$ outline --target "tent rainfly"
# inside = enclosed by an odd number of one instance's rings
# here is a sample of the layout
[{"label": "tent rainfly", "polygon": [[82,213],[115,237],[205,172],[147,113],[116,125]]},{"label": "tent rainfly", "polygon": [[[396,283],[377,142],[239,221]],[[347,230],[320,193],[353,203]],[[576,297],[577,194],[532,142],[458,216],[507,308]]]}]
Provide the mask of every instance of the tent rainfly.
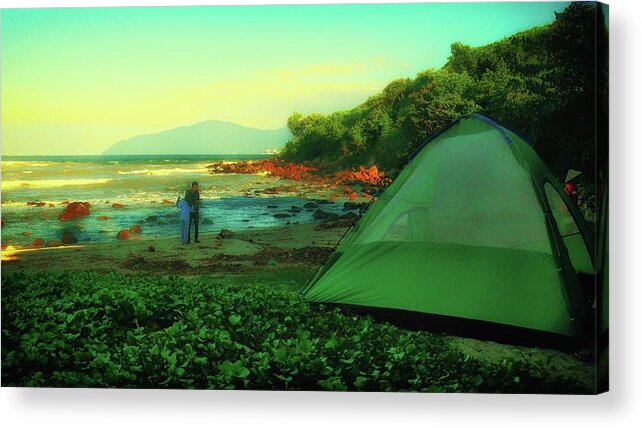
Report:
[{"label": "tent rainfly", "polygon": [[582,274],[594,275],[594,253],[591,235],[579,212],[541,159],[522,137],[482,115],[476,114],[455,121],[420,147],[400,174],[348,233],[302,291],[306,300],[343,305],[375,315],[387,314],[410,325],[437,326],[463,335],[482,336],[508,342],[519,342],[524,333],[569,342],[581,338],[583,329],[590,329],[589,305],[580,285]]}]

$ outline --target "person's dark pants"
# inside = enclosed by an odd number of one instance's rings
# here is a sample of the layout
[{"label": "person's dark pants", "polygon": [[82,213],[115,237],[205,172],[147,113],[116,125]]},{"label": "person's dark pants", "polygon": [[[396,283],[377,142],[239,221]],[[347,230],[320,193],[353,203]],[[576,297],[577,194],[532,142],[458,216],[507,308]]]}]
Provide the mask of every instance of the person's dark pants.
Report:
[{"label": "person's dark pants", "polygon": [[199,220],[199,213],[198,212],[194,213],[190,213],[190,218],[188,232],[188,242],[189,244],[191,231],[192,224],[194,224],[194,240],[196,241],[198,240],[199,228],[198,230]]}]

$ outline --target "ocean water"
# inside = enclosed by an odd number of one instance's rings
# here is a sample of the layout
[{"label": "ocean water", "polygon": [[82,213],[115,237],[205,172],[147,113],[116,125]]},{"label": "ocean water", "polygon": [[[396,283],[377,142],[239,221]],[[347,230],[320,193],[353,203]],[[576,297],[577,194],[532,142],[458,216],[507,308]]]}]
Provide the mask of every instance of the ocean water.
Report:
[{"label": "ocean water", "polygon": [[[213,224],[200,224],[200,233],[218,231],[222,228],[235,230],[282,225],[289,221],[304,222],[312,221],[312,212],[301,211],[290,218],[275,218],[272,214],[288,212],[291,206],[302,206],[308,199],[293,193],[274,195],[258,194],[254,191],[282,184],[288,185],[295,183],[264,175],[209,174],[207,167],[211,162],[259,159],[261,155],[198,155],[164,156],[2,157],[1,188],[2,245],[27,246],[37,238],[60,239],[65,230],[71,231],[80,242],[115,240],[117,232],[138,223],[143,227],[143,237],[178,236],[178,210],[174,204],[178,196],[182,197],[192,181],[198,181],[201,189],[201,222],[208,218]],[[63,222],[57,218],[64,210],[63,201],[90,202],[91,216]],[[44,207],[28,206],[26,202],[46,202]],[[126,205],[121,209],[111,208],[114,203]],[[148,221],[148,216],[156,216],[159,221]],[[341,204],[326,209],[338,211]],[[162,205],[164,199],[171,201],[172,205]],[[108,220],[99,220],[100,215],[109,216]]]}]

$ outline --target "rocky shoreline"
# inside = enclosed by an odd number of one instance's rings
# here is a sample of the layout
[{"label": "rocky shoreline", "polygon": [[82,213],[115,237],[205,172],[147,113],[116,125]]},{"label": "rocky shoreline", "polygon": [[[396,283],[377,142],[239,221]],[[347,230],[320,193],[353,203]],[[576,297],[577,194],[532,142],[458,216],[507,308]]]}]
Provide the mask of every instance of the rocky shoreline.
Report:
[{"label": "rocky shoreline", "polygon": [[[374,166],[353,171],[342,171],[331,174],[321,174],[313,167],[289,163],[276,159],[255,161],[219,162],[208,165],[209,172],[213,174],[255,174],[270,175],[279,178],[278,185],[270,185],[252,189],[248,188],[239,189],[237,194],[248,197],[257,198],[268,196],[293,195],[308,201],[287,207],[266,203],[265,208],[255,215],[269,216],[283,221],[284,225],[297,224],[304,222],[314,222],[319,229],[328,229],[350,226],[369,202],[389,184],[390,180]],[[30,237],[31,242],[25,245],[8,245],[3,241],[2,250],[31,249],[51,248],[87,242],[77,235],[77,231],[82,230],[82,219],[86,217],[94,217],[102,222],[110,220],[112,216],[101,206],[97,217],[93,212],[94,208],[88,201],[73,201],[65,200],[57,204],[38,201],[32,201],[25,203],[30,209],[37,210],[61,207],[62,211],[57,214],[57,220],[61,226],[60,231],[50,236],[32,236],[32,231],[24,230],[20,232],[24,237]],[[102,235],[108,234],[112,236],[114,241],[121,240],[146,239],[150,228],[178,223],[176,212],[149,215],[133,221],[129,226],[116,231],[98,230]],[[126,204],[103,201],[110,210],[127,210],[130,206]],[[212,226],[215,222],[204,216],[201,220],[202,226]],[[161,202],[150,201],[162,205],[174,205],[172,201],[164,198]],[[251,227],[252,219],[248,218],[241,220]],[[32,216],[26,214],[23,218],[27,219]],[[4,219],[1,226],[5,226]]]},{"label": "rocky shoreline", "polygon": [[[302,223],[297,220],[297,214],[309,213],[317,229],[328,229],[351,226],[368,205],[368,201],[356,202],[346,201],[341,204],[334,201],[323,199],[312,199],[300,206],[292,205],[286,210],[278,210],[278,206],[269,204],[265,206],[267,212],[261,214],[270,215],[275,218],[287,220],[284,225],[296,225]],[[177,214],[166,214],[164,215],[150,215],[134,224],[127,229],[123,229],[117,232],[114,240],[146,239],[144,232],[144,227],[156,225],[178,224]],[[41,237],[35,237],[29,246],[9,246],[3,243],[2,250],[49,248],[78,244],[79,240],[71,227],[62,231],[59,239],[45,239]],[[58,217],[61,222],[66,222],[91,215],[91,205],[86,202],[70,202],[67,207]],[[208,226],[215,224],[210,218],[202,218],[200,224]],[[24,231],[22,236],[30,236],[32,232]],[[101,215],[98,219],[107,220],[109,216]],[[333,209],[327,209],[330,205]]]},{"label": "rocky shoreline", "polygon": [[233,162],[221,161],[210,164],[207,168],[211,174],[260,174],[277,177],[284,179],[298,181],[306,181],[313,184],[331,186],[340,190],[343,186],[343,190],[352,200],[360,193],[347,186],[361,186],[361,194],[371,196],[379,193],[386,187],[392,183],[392,178],[382,171],[375,165],[368,167],[361,166],[355,169],[336,170],[332,169],[322,169],[313,165],[292,163],[278,158],[243,161]]}]

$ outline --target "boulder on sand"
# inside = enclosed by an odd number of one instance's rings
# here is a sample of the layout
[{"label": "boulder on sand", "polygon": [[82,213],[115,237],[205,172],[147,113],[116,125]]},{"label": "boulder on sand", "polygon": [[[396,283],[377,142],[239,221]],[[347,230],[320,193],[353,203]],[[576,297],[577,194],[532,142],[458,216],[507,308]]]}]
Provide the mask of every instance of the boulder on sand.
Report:
[{"label": "boulder on sand", "polygon": [[315,220],[331,220],[333,221],[338,219],[338,214],[327,212],[320,209],[318,209],[314,212],[313,216]]},{"label": "boulder on sand", "polygon": [[62,235],[62,239],[61,240],[63,244],[73,244],[78,242],[77,238],[74,236],[72,232],[68,231],[64,231]]},{"label": "boulder on sand", "polygon": [[112,208],[119,209],[121,209],[125,207],[123,204],[118,203],[114,203],[113,205],[112,203]]},{"label": "boulder on sand", "polygon": [[163,205],[172,205],[175,203],[167,199],[163,199],[161,203]]},{"label": "boulder on sand", "polygon": [[347,212],[339,217],[340,220],[354,220],[357,216],[358,215],[353,212]]},{"label": "boulder on sand", "polygon": [[45,246],[45,240],[42,238],[37,238],[32,242],[31,246],[34,247],[41,247]]},{"label": "boulder on sand", "polygon": [[277,218],[287,218],[291,217],[291,215],[286,213],[276,213],[272,215],[274,216],[272,217]]},{"label": "boulder on sand", "polygon": [[130,237],[129,230],[125,229],[117,233],[117,238],[121,240],[128,240]]},{"label": "boulder on sand", "polygon": [[316,230],[330,229],[342,227],[350,227],[353,223],[354,219],[340,219],[338,220],[334,220],[324,221],[319,224],[315,229]]},{"label": "boulder on sand", "polygon": [[317,203],[313,202],[308,202],[303,205],[303,207],[306,209],[314,209],[318,208],[319,205]]},{"label": "boulder on sand", "polygon": [[158,222],[158,216],[154,215],[151,215],[146,218],[147,223],[148,222]]},{"label": "boulder on sand", "polygon": [[102,215],[98,217],[100,220],[108,220],[110,217],[106,215]]},{"label": "boulder on sand", "polygon": [[221,229],[221,230],[217,236],[222,239],[229,239],[233,237],[233,232],[227,229]]},{"label": "boulder on sand", "polygon": [[142,233],[142,227],[139,225],[133,225],[130,229],[130,233],[133,234],[138,234]]},{"label": "boulder on sand", "polygon": [[344,211],[355,210],[359,210],[366,206],[368,204],[364,203],[359,203],[349,202],[345,202],[343,208]]},{"label": "boulder on sand", "polygon": [[297,192],[297,187],[293,185],[289,186],[283,185],[278,185],[280,186],[265,188],[262,192],[262,193],[267,194],[278,194],[283,192],[287,192],[292,193]]},{"label": "boulder on sand", "polygon": [[31,234],[31,232],[25,231],[23,231],[22,234],[24,236],[30,236]]},{"label": "boulder on sand", "polygon": [[63,213],[58,216],[59,220],[66,221],[81,217],[90,215],[90,204],[87,202],[72,202],[67,205]]}]

